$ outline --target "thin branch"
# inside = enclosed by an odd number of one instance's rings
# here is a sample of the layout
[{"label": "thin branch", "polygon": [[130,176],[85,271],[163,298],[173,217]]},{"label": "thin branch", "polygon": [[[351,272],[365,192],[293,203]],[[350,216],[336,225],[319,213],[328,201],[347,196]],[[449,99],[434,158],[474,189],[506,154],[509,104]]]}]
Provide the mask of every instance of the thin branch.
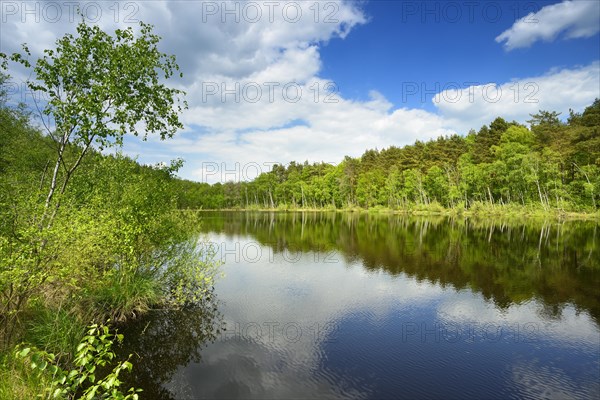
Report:
[{"label": "thin branch", "polygon": [[53,140],[55,140],[51,130],[44,120],[44,116],[43,112],[40,108],[37,100],[35,96],[36,95],[32,95],[34,102],[34,104],[39,115],[43,125],[46,130]]}]

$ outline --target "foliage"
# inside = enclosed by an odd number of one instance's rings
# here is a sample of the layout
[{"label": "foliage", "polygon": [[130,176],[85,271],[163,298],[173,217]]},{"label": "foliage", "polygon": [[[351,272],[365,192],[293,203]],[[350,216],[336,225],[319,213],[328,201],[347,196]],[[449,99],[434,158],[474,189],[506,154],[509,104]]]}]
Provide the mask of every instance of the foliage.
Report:
[{"label": "foliage", "polygon": [[56,355],[36,348],[22,346],[17,348],[15,353],[16,357],[23,359],[36,374],[45,375],[49,384],[44,387],[38,397],[43,398],[68,399],[78,398],[85,399],[109,399],[136,400],[141,390],[132,388],[125,394],[120,390],[121,382],[118,376],[124,371],[132,370],[132,364],[128,361],[118,362],[108,374],[98,379],[100,369],[109,366],[115,358],[115,353],[110,350],[115,341],[122,342],[123,336],[119,334],[111,334],[107,326],[94,324],[89,327],[87,334],[81,341],[76,351],[72,370],[63,370],[58,363]]},{"label": "foliage", "polygon": [[168,304],[179,308],[196,304],[202,301],[209,293],[214,283],[216,277],[217,269],[215,268],[218,264],[214,258],[214,250],[209,246],[197,246],[197,237],[177,244],[175,253],[165,262],[160,279],[161,286],[165,292],[162,297]]},{"label": "foliage", "polygon": [[35,301],[30,304],[25,312],[24,324],[25,328],[22,340],[27,343],[53,353],[64,360],[69,361],[86,329],[86,324],[78,319],[74,313],[70,312],[59,305],[55,306],[50,306],[41,301]]},{"label": "foliage", "polygon": [[[100,152],[110,146],[120,147],[125,134],[146,136],[156,132],[162,139],[170,137],[180,128],[179,114],[186,103],[179,100],[183,93],[162,83],[178,70],[175,58],[158,52],[159,37],[153,34],[151,26],[142,24],[137,37],[131,29],[116,31],[113,36],[82,22],[74,35],[65,35],[33,65],[25,55],[0,56],[4,67],[9,59],[32,69],[33,80],[27,82],[30,89],[44,92],[49,102],[35,105],[42,128],[37,127],[25,106],[9,106],[3,86],[9,76],[0,73],[0,348],[0,379],[18,390],[0,392],[10,397],[31,398],[29,387],[51,385],[53,391],[45,394],[70,397],[84,393],[95,399],[102,392],[107,397],[118,396],[118,372],[131,368],[130,363],[120,363],[106,379],[96,380],[88,366],[107,364],[114,356],[109,350],[112,339],[104,327],[96,325],[79,348],[75,349],[87,323],[111,320],[118,323],[137,317],[154,307],[178,308],[202,300],[212,285],[216,273],[215,264],[202,259],[195,238],[199,219],[195,213],[178,211],[175,174],[182,165],[182,159],[173,160],[170,165],[142,165],[118,152],[108,156]],[[36,359],[35,370],[41,373],[34,376],[8,361],[7,350],[19,341],[26,341],[41,349],[19,353]],[[74,362],[79,372],[67,372]],[[131,393],[121,397],[132,398],[138,395]]]},{"label": "foliage", "polygon": [[[23,45],[25,56],[18,53],[11,55],[11,60],[33,70],[36,79],[27,81],[28,88],[33,92],[43,93],[49,99],[44,106],[37,105],[43,125],[55,151],[52,174],[45,204],[46,209],[38,223],[51,225],[60,202],[54,202],[54,212],[48,212],[57,190],[64,195],[68,183],[84,157],[94,142],[101,149],[115,144],[120,145],[126,133],[139,134],[136,125],[143,124],[145,138],[150,133],[158,133],[162,139],[172,136],[182,125],[177,115],[183,110],[179,97],[183,92],[160,83],[161,73],[166,80],[179,69],[174,56],[168,56],[158,51],[157,44],[161,38],[152,33],[152,26],[140,22],[140,35],[136,38],[131,27],[125,30],[117,29],[112,37],[95,25],[89,25],[82,21],[77,27],[77,36],[68,34],[57,40],[55,49],[46,49],[43,56],[33,66],[28,59],[30,53],[27,46]],[[70,158],[66,154],[69,143],[77,156]]]},{"label": "foliage", "polygon": [[[48,102],[35,104],[44,133],[31,125],[31,117],[23,107],[12,108],[7,105],[6,93],[0,90],[0,189],[0,294],[2,301],[0,312],[0,337],[6,345],[13,341],[27,324],[25,311],[32,303],[60,312],[68,318],[105,320],[108,316],[120,321],[142,313],[153,305],[166,301],[161,268],[173,255],[177,243],[188,239],[193,230],[194,219],[185,220],[177,215],[175,199],[171,191],[175,173],[182,165],[181,159],[174,160],[170,166],[142,166],[118,153],[114,156],[104,156],[98,151],[110,146],[120,146],[125,134],[157,134],[163,139],[170,137],[180,128],[179,114],[185,105],[180,98],[184,93],[162,83],[179,70],[174,58],[158,51],[159,37],[152,33],[152,26],[141,23],[138,34],[130,28],[107,34],[98,27],[81,22],[75,35],[68,34],[57,40],[55,49],[44,50],[44,55],[33,64],[27,46],[23,46],[24,54],[0,55],[4,68],[10,60],[32,70],[32,79],[26,83],[30,90],[44,93]],[[178,264],[181,279],[186,279],[191,292],[192,276],[200,279],[197,264]],[[0,75],[0,87],[8,79],[8,75]],[[185,277],[193,268],[196,273]],[[210,279],[202,277],[202,285]]]}]

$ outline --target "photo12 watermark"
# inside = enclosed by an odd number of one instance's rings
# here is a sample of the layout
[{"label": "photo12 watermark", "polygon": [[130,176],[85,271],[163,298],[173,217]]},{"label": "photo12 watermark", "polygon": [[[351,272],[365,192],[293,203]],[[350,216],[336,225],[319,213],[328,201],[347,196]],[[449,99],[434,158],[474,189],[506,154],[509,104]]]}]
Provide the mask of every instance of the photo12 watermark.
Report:
[{"label": "photo12 watermark", "polygon": [[298,23],[304,20],[316,23],[326,23],[335,24],[339,23],[340,3],[333,1],[201,1],[201,21],[205,23],[216,21],[223,23],[267,23],[271,24],[279,22],[292,23]]},{"label": "photo12 watermark", "polygon": [[331,322],[321,323],[306,324],[295,322],[286,322],[266,321],[264,322],[248,322],[242,323],[238,322],[228,323],[221,332],[220,340],[248,340],[266,343],[284,342],[289,343],[295,343],[304,340],[323,342],[336,342],[337,325]]},{"label": "photo12 watermark", "polygon": [[532,81],[528,82],[514,82],[502,85],[491,83],[484,83],[472,81],[464,82],[428,82],[406,81],[401,83],[401,99],[402,103],[406,103],[410,101],[416,101],[424,103],[432,99],[434,103],[465,103],[472,104],[482,102],[488,103],[509,102],[517,104],[537,104],[539,101],[538,95],[540,91],[540,87],[537,82]]},{"label": "photo12 watermark", "polygon": [[534,322],[508,324],[486,323],[478,323],[462,324],[442,322],[402,321],[400,324],[400,339],[402,343],[407,343],[411,342],[418,343],[457,343],[461,342],[472,343],[482,342],[493,343],[505,342],[522,343],[533,343],[539,341],[539,325]]},{"label": "photo12 watermark", "polygon": [[136,24],[140,22],[140,2],[128,1],[123,2],[117,1],[4,1],[0,1],[0,22],[40,23],[44,22],[52,24],[65,23],[78,23],[82,17],[89,23],[110,22],[126,24]]},{"label": "photo12 watermark", "polygon": [[295,82],[225,82],[203,81],[201,84],[202,103],[269,103],[269,104],[281,101],[289,103],[298,103],[303,97],[315,103],[327,103],[331,104],[338,103],[339,99],[337,95],[339,91],[337,84],[330,81],[326,82],[316,81],[307,85],[303,85]]},{"label": "photo12 watermark", "polygon": [[[437,343],[450,345],[455,344],[465,344],[486,343],[490,344],[507,343],[536,343],[540,341],[540,328],[538,323],[532,322],[508,324],[486,323],[459,324],[438,322],[410,321],[402,321],[394,334],[395,343],[402,344],[416,344]],[[278,342],[296,343],[301,340],[336,342],[342,333],[334,322],[319,322],[311,323],[266,321],[264,322],[230,322],[224,325],[224,329],[221,333],[221,340],[247,340],[271,343]]]},{"label": "photo12 watermark", "polygon": [[[281,169],[286,169],[294,165],[297,167],[303,167],[303,164],[277,162],[273,161],[255,162],[224,162],[204,161],[196,171],[197,180],[202,183],[214,183],[218,182],[222,183],[231,182],[237,183],[242,182],[249,182],[264,174],[272,173],[276,165]],[[317,164],[326,164],[335,167],[338,163],[322,161]]]},{"label": "photo12 watermark", "polygon": [[206,161],[201,163],[198,173],[199,181],[203,183],[220,182],[246,182],[251,181],[263,174],[271,172],[274,166],[280,164],[276,162],[249,162],[245,163],[235,162],[231,163]]},{"label": "photo12 watermark", "polygon": [[403,23],[418,22],[425,24],[438,23],[467,23],[472,24],[480,22],[487,23],[497,23],[501,21],[503,17],[509,17],[514,20],[522,19],[526,23],[534,24],[539,22],[535,15],[543,7],[536,2],[527,1],[406,1],[400,1],[400,9],[399,22]]},{"label": "photo12 watermark", "polygon": [[242,263],[249,264],[264,263],[281,264],[293,264],[301,262],[321,263],[330,264],[340,262],[339,253],[335,250],[316,248],[310,252],[296,251],[290,249],[286,247],[276,250],[278,248],[277,243],[241,242],[237,241],[233,242],[214,242],[210,241],[200,243],[200,250],[204,256],[205,260],[212,261],[217,261],[224,264],[229,263],[233,263],[238,264]]},{"label": "photo12 watermark", "polygon": [[19,82],[12,79],[8,79],[1,85],[0,89],[5,96],[8,103],[16,105],[20,103],[27,104],[40,104],[48,102],[50,100],[50,96],[46,92],[39,90],[32,90],[28,84],[23,81]]}]

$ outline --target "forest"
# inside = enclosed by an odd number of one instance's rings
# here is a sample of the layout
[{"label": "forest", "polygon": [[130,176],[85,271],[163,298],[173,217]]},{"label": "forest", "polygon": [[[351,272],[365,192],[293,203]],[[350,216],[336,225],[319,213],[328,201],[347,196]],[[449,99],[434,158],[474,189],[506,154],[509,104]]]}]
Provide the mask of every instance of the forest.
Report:
[{"label": "forest", "polygon": [[464,136],[454,135],[425,142],[418,141],[412,145],[368,150],[359,158],[345,157],[337,166],[325,163],[292,162],[287,165],[274,165],[272,171],[260,175],[251,182],[232,182],[209,184],[182,180],[176,182],[179,208],[188,209],[377,209],[434,211],[448,209],[488,212],[513,210],[562,213],[571,212],[593,213],[597,211],[600,197],[600,101],[597,99],[580,114],[571,110],[566,122],[561,121],[559,112],[540,111],[528,121],[530,128],[516,122],[508,122],[500,117],[476,131],[472,130]]}]

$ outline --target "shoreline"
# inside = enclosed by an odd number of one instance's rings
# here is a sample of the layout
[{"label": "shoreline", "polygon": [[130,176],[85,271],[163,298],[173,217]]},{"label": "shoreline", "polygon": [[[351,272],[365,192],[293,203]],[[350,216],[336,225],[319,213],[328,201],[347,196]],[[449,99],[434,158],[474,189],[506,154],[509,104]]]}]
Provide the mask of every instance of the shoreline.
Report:
[{"label": "shoreline", "polygon": [[582,220],[591,221],[595,220],[600,222],[600,211],[595,213],[554,210],[534,210],[524,207],[502,206],[493,206],[492,209],[475,210],[477,211],[462,209],[441,209],[429,210],[421,208],[413,209],[393,209],[381,207],[369,208],[354,207],[350,208],[262,208],[232,208],[210,209],[185,209],[180,211],[203,212],[234,212],[287,213],[302,213],[306,212],[317,213],[346,213],[369,214],[380,214],[414,216],[433,216],[456,217],[478,218],[482,217],[505,218],[547,219],[564,220]]}]

